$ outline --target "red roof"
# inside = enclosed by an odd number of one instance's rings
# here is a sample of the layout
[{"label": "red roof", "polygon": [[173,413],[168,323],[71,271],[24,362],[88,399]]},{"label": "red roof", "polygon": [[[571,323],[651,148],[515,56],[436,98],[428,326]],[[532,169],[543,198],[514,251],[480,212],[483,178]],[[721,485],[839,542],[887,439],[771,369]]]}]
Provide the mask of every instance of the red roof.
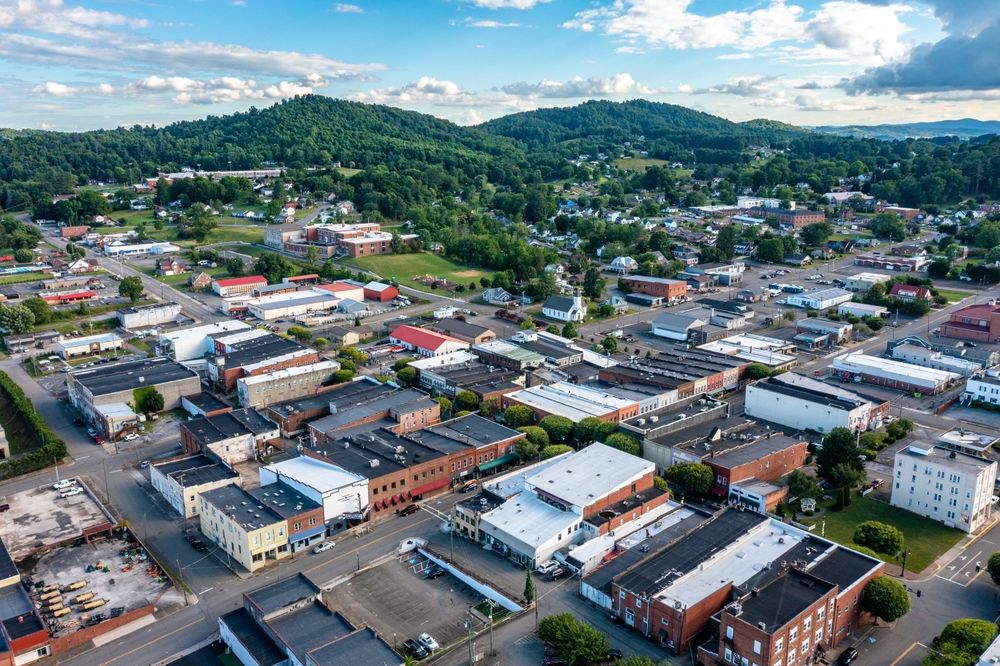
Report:
[{"label": "red roof", "polygon": [[390,333],[390,337],[410,345],[417,348],[434,351],[441,347],[445,342],[457,342],[463,344],[463,342],[455,338],[412,326],[406,325],[400,325]]},{"label": "red roof", "polygon": [[220,287],[226,287],[261,284],[267,284],[266,277],[259,275],[252,276],[240,277],[216,280],[216,284]]},{"label": "red roof", "polygon": [[333,282],[335,283],[320,285],[316,285],[317,288],[332,292],[347,291],[353,291],[359,289],[364,289],[358,285],[346,284],[338,282]]},{"label": "red roof", "polygon": [[305,275],[292,276],[284,279],[290,283],[291,282],[307,280],[315,280],[319,278],[319,274],[303,274]]},{"label": "red roof", "polygon": [[975,318],[989,320],[993,314],[1000,314],[1000,307],[987,304],[981,304],[977,305],[971,305],[951,313],[950,318],[955,321],[965,318]]},{"label": "red roof", "polygon": [[903,296],[929,299],[931,295],[930,291],[927,287],[910,285],[902,283],[895,283],[892,287],[889,293],[893,296]]}]

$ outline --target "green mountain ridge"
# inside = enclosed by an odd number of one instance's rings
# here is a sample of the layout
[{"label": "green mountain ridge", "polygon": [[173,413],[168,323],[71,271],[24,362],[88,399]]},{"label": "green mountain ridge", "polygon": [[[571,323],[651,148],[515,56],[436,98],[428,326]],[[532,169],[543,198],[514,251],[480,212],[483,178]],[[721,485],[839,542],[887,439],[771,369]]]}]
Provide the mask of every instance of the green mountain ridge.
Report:
[{"label": "green mountain ridge", "polygon": [[814,131],[845,137],[872,138],[887,140],[903,140],[911,138],[922,138],[927,139],[952,136],[964,139],[973,139],[994,134],[1000,134],[1000,120],[981,120],[970,118],[960,119],[909,123],[866,125],[820,126],[812,127]]}]

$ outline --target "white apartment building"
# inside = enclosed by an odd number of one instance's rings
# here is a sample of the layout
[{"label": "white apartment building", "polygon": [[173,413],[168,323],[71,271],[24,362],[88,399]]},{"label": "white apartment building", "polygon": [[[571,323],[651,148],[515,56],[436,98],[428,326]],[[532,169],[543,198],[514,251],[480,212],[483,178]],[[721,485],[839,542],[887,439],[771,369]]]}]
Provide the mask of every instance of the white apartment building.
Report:
[{"label": "white apartment building", "polygon": [[948,355],[914,344],[906,343],[894,346],[891,352],[892,358],[919,366],[956,373],[964,377],[969,377],[983,368],[978,362],[960,357]]},{"label": "white apartment building", "polygon": [[992,514],[997,470],[997,462],[954,451],[943,450],[922,442],[917,442],[897,452],[895,457],[891,504],[938,521],[968,533],[973,533],[988,522]]},{"label": "white apartment building", "polygon": [[1000,377],[985,374],[977,377],[970,377],[967,381],[965,391],[962,397],[963,402],[979,401],[994,404],[1000,404]]},{"label": "white apartment building", "polygon": [[746,387],[744,410],[746,415],[800,430],[812,430],[822,433],[828,433],[839,426],[853,430],[866,430],[870,425],[877,426],[881,424],[881,410],[876,410],[874,418],[872,402],[847,390],[794,373],[764,379]]}]

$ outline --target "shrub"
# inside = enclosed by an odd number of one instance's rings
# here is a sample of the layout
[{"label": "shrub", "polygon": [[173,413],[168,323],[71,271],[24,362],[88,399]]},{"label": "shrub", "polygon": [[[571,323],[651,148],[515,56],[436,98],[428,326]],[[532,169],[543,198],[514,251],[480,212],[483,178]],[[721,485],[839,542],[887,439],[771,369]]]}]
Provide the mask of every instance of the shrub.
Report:
[{"label": "shrub", "polygon": [[0,388],[15,410],[24,421],[35,439],[40,444],[38,448],[15,458],[0,463],[0,480],[45,468],[66,456],[68,452],[65,442],[55,434],[41,416],[18,384],[11,379],[5,372],[0,371]]},{"label": "shrub", "polygon": [[855,543],[868,547],[877,552],[893,555],[901,551],[904,544],[904,538],[902,532],[896,527],[876,521],[867,521],[858,525],[852,538]]}]

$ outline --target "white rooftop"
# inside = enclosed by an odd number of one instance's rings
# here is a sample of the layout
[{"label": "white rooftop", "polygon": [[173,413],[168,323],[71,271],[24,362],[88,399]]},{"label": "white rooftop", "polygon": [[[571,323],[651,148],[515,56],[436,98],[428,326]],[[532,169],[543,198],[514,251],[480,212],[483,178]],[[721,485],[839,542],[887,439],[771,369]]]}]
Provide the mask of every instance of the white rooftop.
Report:
[{"label": "white rooftop", "polygon": [[238,331],[225,335],[216,336],[214,339],[215,341],[223,344],[230,345],[274,334],[264,329],[251,329]]},{"label": "white rooftop", "polygon": [[168,340],[172,342],[180,339],[201,337],[202,338],[214,333],[250,329],[249,325],[243,322],[235,320],[224,320],[219,322],[170,331],[161,334],[161,340]]},{"label": "white rooftop", "polygon": [[477,360],[478,357],[466,350],[460,350],[439,356],[425,358],[410,362],[409,365],[417,370],[421,370],[445,367],[473,361]]},{"label": "white rooftop", "polygon": [[518,469],[509,473],[489,478],[484,484],[484,488],[503,498],[509,498],[525,490],[527,477],[550,467],[565,457],[571,455],[569,451],[545,460]]},{"label": "white rooftop", "polygon": [[268,465],[264,468],[273,473],[280,478],[289,478],[314,489],[321,493],[331,492],[364,480],[359,476],[334,465],[305,456],[299,456],[288,460]]},{"label": "white rooftop", "polygon": [[57,343],[64,348],[83,346],[88,346],[92,344],[121,341],[121,337],[114,333],[105,333],[82,337],[72,338],[61,338]]},{"label": "white rooftop", "polygon": [[634,405],[635,401],[618,398],[600,390],[567,382],[558,382],[551,385],[536,386],[508,394],[510,399],[547,413],[564,416],[576,422],[588,417],[600,417],[612,412]]},{"label": "white rooftop", "polygon": [[835,358],[833,362],[834,369],[861,372],[878,372],[887,373],[927,383],[942,384],[960,379],[957,373],[934,369],[903,362],[897,360],[871,356],[860,353],[849,353]]},{"label": "white rooftop", "polygon": [[528,488],[534,488],[569,504],[582,508],[615,491],[655,469],[654,463],[603,444],[596,442],[586,448],[562,458],[555,464],[528,477],[526,483]]},{"label": "white rooftop", "polygon": [[288,368],[261,375],[240,378],[238,381],[248,385],[270,382],[276,379],[301,375],[317,372],[328,371],[332,373],[340,369],[339,364],[333,361],[325,360],[316,363]]},{"label": "white rooftop", "polygon": [[534,555],[538,548],[551,540],[558,534],[571,528],[582,520],[581,516],[570,511],[563,511],[537,498],[536,494],[524,490],[496,508],[480,516],[480,527],[486,534],[499,535],[498,539],[527,555]]},{"label": "white rooftop", "polygon": [[313,354],[315,352],[311,349],[304,348],[298,349],[253,363],[242,366],[245,373],[251,373],[256,370],[262,368],[275,365],[278,363]]},{"label": "white rooftop", "polygon": [[121,402],[115,402],[102,405],[98,405],[96,409],[102,416],[110,418],[119,417],[123,417],[127,418],[137,416],[127,403]]}]

